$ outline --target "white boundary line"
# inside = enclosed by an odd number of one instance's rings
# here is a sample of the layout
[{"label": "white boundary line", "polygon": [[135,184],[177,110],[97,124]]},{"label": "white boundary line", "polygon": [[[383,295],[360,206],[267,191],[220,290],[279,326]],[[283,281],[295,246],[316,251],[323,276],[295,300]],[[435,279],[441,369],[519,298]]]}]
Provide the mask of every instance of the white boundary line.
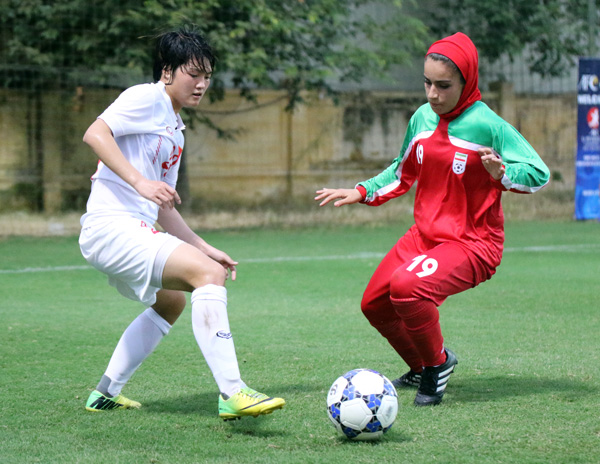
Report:
[{"label": "white boundary line", "polygon": [[0,274],[22,274],[26,273],[47,272],[75,271],[78,270],[86,270],[93,269],[93,267],[86,265],[79,266],[65,266],[43,267],[31,267],[19,269],[9,270],[11,269],[0,269]]},{"label": "white boundary line", "polygon": [[[241,263],[266,263],[289,262],[320,261],[343,260],[363,259],[382,258],[386,253],[366,252],[344,255],[304,256],[291,256],[260,258],[252,258],[244,259]],[[570,252],[593,251],[600,250],[600,244],[573,244],[571,245],[533,246],[525,247],[508,247],[504,249],[504,253],[523,252]],[[95,269],[88,265],[74,265],[70,266],[30,267],[19,269],[0,269],[0,275],[21,274],[44,272],[54,272],[77,271],[90,270]]]},{"label": "white boundary line", "polygon": [[589,249],[600,248],[600,244],[571,244],[569,245],[558,245],[540,246],[518,247],[508,247],[503,250],[506,252],[553,252],[557,251],[572,252],[579,252],[583,249]]}]

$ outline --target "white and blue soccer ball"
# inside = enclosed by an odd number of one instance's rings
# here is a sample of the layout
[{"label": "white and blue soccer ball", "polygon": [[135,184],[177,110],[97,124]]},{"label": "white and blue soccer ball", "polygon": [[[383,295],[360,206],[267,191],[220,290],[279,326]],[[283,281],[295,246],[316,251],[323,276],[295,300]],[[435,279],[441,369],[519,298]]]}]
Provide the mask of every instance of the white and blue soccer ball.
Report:
[{"label": "white and blue soccer ball", "polygon": [[330,419],[337,430],[342,434],[352,440],[371,440],[379,438],[390,429],[396,418],[398,410],[398,404],[397,393],[392,383],[383,375],[376,371],[369,369],[354,369],[336,379],[328,392],[327,401],[327,411]]}]

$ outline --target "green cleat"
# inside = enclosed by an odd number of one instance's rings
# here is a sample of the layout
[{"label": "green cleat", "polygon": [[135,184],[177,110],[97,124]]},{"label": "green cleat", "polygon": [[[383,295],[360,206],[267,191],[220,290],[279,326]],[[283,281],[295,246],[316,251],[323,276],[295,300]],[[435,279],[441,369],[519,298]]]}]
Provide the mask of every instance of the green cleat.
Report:
[{"label": "green cleat", "polygon": [[142,406],[140,403],[129,399],[120,394],[115,397],[111,398],[96,390],[94,390],[89,397],[86,404],[86,410],[96,412],[117,409],[126,409],[133,408],[138,409]]},{"label": "green cleat", "polygon": [[260,415],[270,414],[277,409],[281,409],[285,404],[285,400],[281,398],[272,398],[267,396],[248,387],[244,387],[237,393],[231,396],[229,399],[225,400],[221,394],[219,397],[219,416],[225,420],[233,420],[241,418],[243,416],[251,416],[256,417]]}]

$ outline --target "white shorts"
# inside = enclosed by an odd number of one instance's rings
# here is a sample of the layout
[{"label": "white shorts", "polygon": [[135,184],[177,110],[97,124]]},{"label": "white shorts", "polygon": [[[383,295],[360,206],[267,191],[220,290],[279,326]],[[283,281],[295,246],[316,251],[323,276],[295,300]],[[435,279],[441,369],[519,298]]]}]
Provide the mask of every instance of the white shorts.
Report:
[{"label": "white shorts", "polygon": [[140,219],[129,217],[117,217],[100,222],[95,221],[91,227],[84,227],[81,232],[79,240],[81,252],[89,264],[107,275],[109,284],[115,287],[123,296],[142,303],[146,306],[152,306],[156,301],[156,294],[162,287],[162,276],[165,264],[170,255],[183,241],[178,238],[167,233],[157,231]]}]

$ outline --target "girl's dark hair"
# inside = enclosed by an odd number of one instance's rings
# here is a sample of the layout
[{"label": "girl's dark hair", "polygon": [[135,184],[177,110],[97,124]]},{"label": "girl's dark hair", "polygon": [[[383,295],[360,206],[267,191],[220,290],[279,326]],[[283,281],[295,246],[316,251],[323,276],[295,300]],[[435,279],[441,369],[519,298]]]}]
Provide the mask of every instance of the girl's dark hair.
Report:
[{"label": "girl's dark hair", "polygon": [[[154,54],[153,77],[155,81],[159,81],[162,75],[162,70],[168,70],[173,73],[181,66],[191,62],[200,70],[207,73],[211,73],[216,61],[212,49],[203,36],[193,27],[187,26],[174,31],[166,32],[159,35],[156,39],[156,45]],[[207,63],[211,66],[207,70]]]},{"label": "girl's dark hair", "polygon": [[466,81],[462,73],[458,67],[451,59],[444,55],[437,53],[431,53],[426,55],[426,59],[431,58],[432,60],[442,62],[448,65],[452,69],[458,73],[461,79],[461,83],[465,85]]}]

